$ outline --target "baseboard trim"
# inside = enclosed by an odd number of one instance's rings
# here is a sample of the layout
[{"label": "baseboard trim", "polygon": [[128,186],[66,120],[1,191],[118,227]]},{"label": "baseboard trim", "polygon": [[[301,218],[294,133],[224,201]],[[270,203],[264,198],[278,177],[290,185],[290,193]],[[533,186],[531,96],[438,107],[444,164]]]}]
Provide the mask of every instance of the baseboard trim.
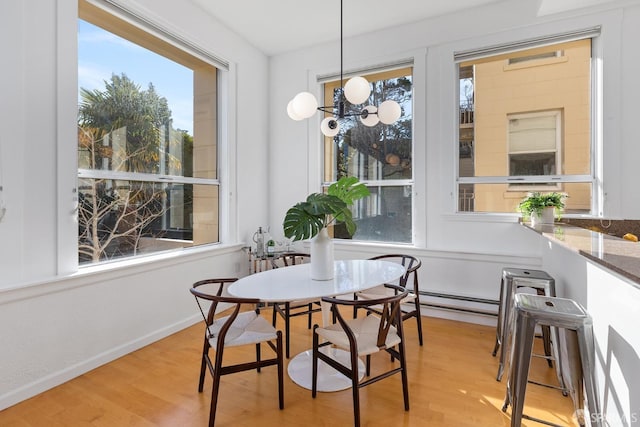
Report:
[{"label": "baseboard trim", "polygon": [[202,320],[200,314],[194,315],[134,340],[128,342],[80,362],[48,375],[5,394],[0,397],[0,410],[5,409],[64,383],[83,374],[170,335],[180,331]]}]

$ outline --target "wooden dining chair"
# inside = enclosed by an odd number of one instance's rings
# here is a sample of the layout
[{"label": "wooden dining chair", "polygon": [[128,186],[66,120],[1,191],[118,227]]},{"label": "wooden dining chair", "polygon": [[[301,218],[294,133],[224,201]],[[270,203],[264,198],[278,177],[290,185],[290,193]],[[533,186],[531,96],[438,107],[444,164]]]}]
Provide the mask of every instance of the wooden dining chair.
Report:
[{"label": "wooden dining chair", "polygon": [[[312,319],[313,313],[321,311],[319,300],[302,300],[304,301],[280,302],[273,303],[272,324],[276,328],[278,314],[282,317],[285,323],[285,352],[286,358],[290,358],[290,318],[300,316],[307,316],[307,325],[310,330],[312,326]],[[279,255],[272,260],[272,268],[281,268],[298,264],[306,263],[310,261],[310,255],[306,253],[288,253]]]},{"label": "wooden dining chair", "polygon": [[[277,365],[278,369],[278,380],[279,408],[284,409],[282,332],[278,331],[264,318],[259,313],[257,307],[259,299],[238,298],[225,295],[226,286],[238,279],[225,277],[224,279],[206,279],[194,283],[190,291],[195,297],[206,326],[205,332],[198,391],[202,393],[207,366],[213,378],[209,423],[210,427],[214,426],[219,389],[221,376],[247,370],[255,369],[259,372],[262,367]],[[256,350],[256,360],[252,362],[230,365],[223,365],[223,355],[225,348],[255,344]],[[261,343],[266,343],[275,353],[275,357],[268,359],[261,359]],[[209,352],[211,348],[215,353],[213,362]],[[252,306],[251,310],[240,310],[248,306]],[[208,309],[202,307],[210,302]]]},{"label": "wooden dining chair", "polygon": [[[368,259],[375,260],[384,260],[398,263],[405,267],[406,271],[404,275],[399,279],[397,285],[409,290],[409,292],[402,305],[402,319],[405,321],[411,318],[415,318],[417,322],[418,337],[420,346],[423,346],[423,340],[422,325],[418,275],[418,271],[421,266],[421,260],[413,256],[404,254],[386,254],[373,257]],[[378,298],[382,295],[391,295],[393,292],[383,286],[378,286],[373,288],[354,294],[354,299],[373,299]],[[368,311],[379,312],[379,309],[375,307],[370,307]],[[357,308],[354,308],[354,318],[357,317]]]},{"label": "wooden dining chair", "polygon": [[[401,375],[405,411],[409,410],[408,382],[402,317],[400,305],[409,293],[406,289],[393,285],[384,285],[391,291],[391,295],[369,300],[359,300],[323,297],[322,301],[331,304],[331,310],[338,322],[321,328],[314,324],[313,337],[312,368],[312,398],[317,396],[318,368],[318,361],[321,360],[342,374],[351,379],[354,417],[354,426],[360,427],[360,408],[359,389],[398,373]],[[394,367],[371,376],[371,355],[383,351],[391,354]],[[367,309],[373,306],[380,306],[380,315],[373,313],[353,319],[345,319],[340,310],[341,306]],[[325,346],[332,346],[350,352],[350,363],[343,364],[331,357],[331,348],[326,351],[319,351]],[[359,357],[366,357],[366,374],[362,381],[359,377]]]}]

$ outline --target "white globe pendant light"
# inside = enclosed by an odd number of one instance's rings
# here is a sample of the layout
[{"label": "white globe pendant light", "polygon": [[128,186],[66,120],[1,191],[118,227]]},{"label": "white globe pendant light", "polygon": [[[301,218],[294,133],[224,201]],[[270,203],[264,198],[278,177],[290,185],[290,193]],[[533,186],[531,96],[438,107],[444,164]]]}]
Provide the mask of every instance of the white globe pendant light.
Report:
[{"label": "white globe pendant light", "polygon": [[[372,127],[379,123],[379,118],[377,114],[378,108],[372,105],[368,105],[363,109],[363,113],[361,113],[360,120],[365,126]],[[368,113],[363,114],[365,110]]]},{"label": "white globe pendant light", "polygon": [[[319,106],[315,96],[309,92],[302,92],[296,95],[287,105],[287,113],[291,119],[297,121],[309,118],[314,115],[316,111],[320,111],[324,114],[330,116],[323,119],[321,123],[321,132],[328,137],[333,137],[338,134],[340,127],[339,121],[350,117],[354,118],[358,117],[363,125],[370,127],[376,126],[380,122],[387,125],[392,124],[398,120],[402,114],[402,107],[395,101],[389,100],[382,102],[379,106],[369,105],[360,108],[355,106],[364,104],[371,96],[372,86],[364,77],[356,76],[343,83],[343,6],[344,0],[340,0],[340,80],[341,92],[335,92],[341,96],[331,105]],[[374,98],[381,94],[376,93]]]},{"label": "white globe pendant light", "polygon": [[369,97],[371,92],[371,88],[369,83],[364,77],[357,76],[348,80],[344,87],[344,93],[347,100],[352,104],[358,105],[364,103]]},{"label": "white globe pendant light", "polygon": [[395,101],[391,100],[387,100],[382,102],[378,108],[378,116],[381,122],[385,124],[391,124],[397,121],[400,117],[402,113],[401,106]]},{"label": "white globe pendant light", "polygon": [[314,115],[318,107],[317,101],[314,95],[309,92],[301,92],[294,97],[292,101],[292,110],[296,116],[301,117],[304,119],[309,118]]},{"label": "white globe pendant light", "polygon": [[293,110],[293,100],[291,100],[287,105],[287,113],[288,115],[292,120],[299,121],[304,119],[304,117],[302,117],[296,114]]},{"label": "white globe pendant light", "polygon": [[337,120],[332,117],[328,117],[323,119],[321,123],[321,131],[325,136],[329,137],[333,137],[338,134],[339,130],[339,124]]}]

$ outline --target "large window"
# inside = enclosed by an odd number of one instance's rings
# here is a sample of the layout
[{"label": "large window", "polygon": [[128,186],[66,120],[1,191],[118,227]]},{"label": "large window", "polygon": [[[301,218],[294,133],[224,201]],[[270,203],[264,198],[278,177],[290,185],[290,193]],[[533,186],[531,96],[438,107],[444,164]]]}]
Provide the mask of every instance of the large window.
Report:
[{"label": "large window", "polygon": [[82,0],[79,4],[78,42],[79,98],[78,127],[79,263],[96,262],[158,251],[218,242],[217,108],[217,67],[187,51]]},{"label": "large window", "polygon": [[577,34],[556,36],[537,41],[527,41],[514,45],[497,46],[473,52],[456,52],[459,76],[459,92],[460,117],[458,139],[458,212],[515,212],[519,201],[530,191],[559,191],[567,194],[565,214],[590,214],[594,206],[595,177],[592,108],[594,101],[592,90],[592,37],[597,36],[597,28]]},{"label": "large window", "polygon": [[[360,240],[406,243],[412,243],[413,146],[412,141],[412,68],[401,68],[362,76],[370,82],[372,89],[370,99],[364,103],[378,105],[388,98],[396,101],[402,106],[402,116],[397,122],[391,125],[378,124],[373,127],[364,126],[357,118],[346,118],[342,121],[340,133],[332,138],[325,138],[324,171],[324,181],[326,186],[345,176],[355,176],[365,183],[371,192],[371,196],[357,202],[353,209],[354,217],[358,227],[353,239]],[[341,95],[340,81],[325,82],[325,106],[340,101]],[[333,236],[341,238],[349,238],[347,234],[337,226]]]}]

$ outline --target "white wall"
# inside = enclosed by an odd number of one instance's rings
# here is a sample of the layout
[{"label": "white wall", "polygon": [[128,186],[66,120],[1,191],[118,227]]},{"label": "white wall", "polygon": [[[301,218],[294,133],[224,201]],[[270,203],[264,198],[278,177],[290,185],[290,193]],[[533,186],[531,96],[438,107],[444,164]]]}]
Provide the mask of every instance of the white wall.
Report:
[{"label": "white wall", "polygon": [[[0,175],[7,214],[0,223],[0,335],[4,351],[0,356],[0,409],[5,407],[198,320],[197,313],[187,289],[192,282],[203,277],[243,274],[246,270],[245,255],[234,245],[168,258],[153,258],[145,264],[75,275],[73,240],[73,188],[75,184],[76,0],[25,1],[2,4],[0,31],[3,49],[0,88]],[[453,186],[454,80],[451,50],[503,42],[605,21],[610,41],[605,52],[606,138],[608,170],[614,172],[605,184],[613,214],[629,217],[638,212],[640,201],[634,192],[638,176],[635,166],[640,147],[634,140],[640,85],[634,85],[640,66],[635,44],[639,37],[640,7],[613,7],[621,2],[607,2],[610,11],[536,17],[538,1],[512,0],[471,11],[372,34],[345,42],[345,68],[351,68],[413,57],[416,65],[415,98],[416,248],[375,245],[337,245],[337,256],[352,258],[400,249],[419,255],[425,264],[421,278],[422,289],[497,299],[500,268],[511,265],[541,267],[543,252],[535,236],[515,224],[512,218],[453,215],[450,191]],[[160,24],[231,62],[229,76],[229,169],[222,171],[226,191],[222,196],[230,211],[226,243],[248,241],[257,226],[270,226],[277,235],[286,208],[319,188],[319,123],[290,121],[284,112],[287,101],[305,87],[317,90],[315,75],[340,71],[337,43],[268,58],[188,2],[140,0],[125,2]],[[492,319],[433,311],[437,314],[490,323]]]},{"label": "white wall", "polygon": [[[640,38],[640,9],[638,1],[608,1],[588,9],[575,9],[581,2],[526,1],[510,0],[455,14],[345,40],[344,45],[345,71],[414,57],[414,160],[416,209],[414,219],[415,247],[370,244],[336,245],[336,256],[350,258],[400,250],[419,256],[423,262],[420,278],[421,290],[494,299],[498,299],[500,270],[512,266],[547,269],[565,283],[567,295],[584,303],[596,319],[601,390],[611,425],[636,425],[640,420],[640,402],[638,384],[640,338],[633,326],[638,319],[640,298],[637,288],[575,254],[556,257],[558,251],[549,252],[538,236],[517,224],[513,216],[455,214],[454,185],[457,114],[454,52],[597,26],[603,27],[598,47],[602,53],[601,71],[603,92],[602,128],[604,217],[638,219],[640,214],[640,199],[638,195],[640,144],[637,139],[640,87],[636,82],[640,69],[637,42]],[[319,189],[321,137],[318,118],[297,122],[291,121],[284,112],[287,101],[302,89],[320,94],[316,76],[339,72],[339,44],[333,43],[276,56],[271,59],[271,161],[272,165],[270,223],[273,229],[280,224],[288,207]],[[430,309],[428,314],[495,325],[494,318]],[[555,6],[567,13],[547,14]],[[444,301],[467,307],[474,304]],[[539,15],[539,6],[544,6],[545,15]]]},{"label": "white wall", "polygon": [[[455,152],[457,109],[455,94],[457,82],[453,57],[454,51],[470,49],[602,25],[601,43],[603,55],[602,70],[604,93],[604,111],[603,124],[605,216],[613,218],[638,218],[640,200],[636,188],[640,172],[634,165],[640,153],[633,122],[640,109],[634,102],[640,94],[640,85],[633,84],[640,62],[634,42],[638,40],[639,2],[609,1],[594,8],[538,17],[540,2],[508,0],[459,13],[373,33],[343,41],[345,71],[407,58],[414,58],[414,140],[415,206],[414,219],[415,247],[410,249],[420,254],[430,270],[423,286],[430,290],[497,299],[499,271],[502,265],[522,265],[524,260],[531,267],[540,266],[540,251],[534,241],[518,226],[514,215],[455,214]],[[270,226],[281,231],[281,222],[288,207],[319,188],[321,135],[319,131],[319,117],[297,122],[290,120],[284,111],[288,100],[301,90],[320,91],[316,76],[340,72],[339,44],[335,42],[272,57],[270,65],[271,85],[270,109],[272,113],[270,131],[271,187]],[[379,253],[391,247],[370,245]],[[472,262],[479,253],[487,262]],[[337,256],[349,256],[339,251]],[[451,274],[462,271],[467,274]]]},{"label": "white wall", "polygon": [[258,226],[267,223],[266,206],[268,202],[267,159],[268,149],[267,114],[255,114],[268,108],[268,58],[200,10],[185,2],[144,0],[124,2],[151,20],[231,63],[225,78],[229,83],[228,146],[221,155],[229,159],[229,167],[221,167],[221,205],[227,212],[223,227],[224,245],[180,253],[173,257],[151,256],[145,262],[116,268],[112,264],[77,272],[76,223],[73,216],[77,169],[76,149],[77,65],[76,0],[3,2],[0,17],[0,33],[2,45],[0,91],[0,177],[3,188],[0,201],[6,205],[6,215],[0,222],[0,361],[0,409],[4,408],[198,321],[199,312],[188,289],[194,281],[207,277],[231,277],[245,274],[248,266],[246,255],[240,248]]}]

